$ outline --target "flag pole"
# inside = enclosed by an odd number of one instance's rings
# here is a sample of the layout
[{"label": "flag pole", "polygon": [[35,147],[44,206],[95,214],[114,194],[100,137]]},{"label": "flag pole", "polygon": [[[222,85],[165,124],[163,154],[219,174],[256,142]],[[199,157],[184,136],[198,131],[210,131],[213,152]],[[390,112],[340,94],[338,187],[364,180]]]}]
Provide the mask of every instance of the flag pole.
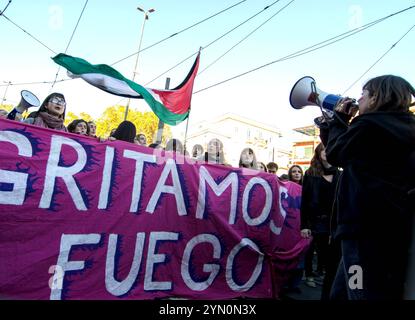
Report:
[{"label": "flag pole", "polygon": [[190,114],[191,108],[189,108],[188,117],[187,116],[186,127],[185,131],[184,146],[184,154],[186,151],[187,137],[188,129]]},{"label": "flag pole", "polygon": [[[156,143],[161,144],[162,140],[162,135],[164,127],[164,122],[160,119],[159,118],[157,134],[156,139]],[[166,79],[165,85],[165,89],[168,90],[170,85],[170,80],[171,80],[168,76]]]},{"label": "flag pole", "polygon": [[[139,7],[136,9],[144,13],[144,15],[141,30],[139,43],[138,50],[135,63],[132,80],[134,82],[136,76],[138,72],[137,71],[139,56],[141,49],[142,42],[146,20],[150,19],[149,18],[149,14],[155,11],[155,9],[150,9],[146,11],[143,9]],[[130,98],[128,98],[128,99],[124,116],[124,121],[127,120],[128,112],[129,112]]]},{"label": "flag pole", "polygon": [[[186,152],[187,139],[188,129],[190,114],[191,110],[191,106],[190,105],[189,109],[186,125],[185,133],[184,144],[184,152]],[[202,49],[202,47],[199,47],[199,51],[198,53],[199,55]],[[192,94],[193,96],[193,93]]]}]

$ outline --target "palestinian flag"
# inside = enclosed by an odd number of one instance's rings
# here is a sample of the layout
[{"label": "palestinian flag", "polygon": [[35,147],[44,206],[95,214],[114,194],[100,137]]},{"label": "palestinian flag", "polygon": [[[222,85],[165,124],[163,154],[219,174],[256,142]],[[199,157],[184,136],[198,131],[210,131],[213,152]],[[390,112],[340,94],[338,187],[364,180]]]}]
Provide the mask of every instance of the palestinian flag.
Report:
[{"label": "palestinian flag", "polygon": [[120,73],[108,65],[103,64],[93,65],[86,61],[80,58],[74,57],[61,53],[51,59],[68,70],[71,78],[81,78],[92,85],[112,94],[124,97],[144,99],[161,121],[170,125],[177,125],[188,117],[190,110],[192,93],[194,81],[199,67],[200,50],[190,71],[185,79],[180,85],[173,89],[165,90],[161,90],[146,88],[126,78]]}]

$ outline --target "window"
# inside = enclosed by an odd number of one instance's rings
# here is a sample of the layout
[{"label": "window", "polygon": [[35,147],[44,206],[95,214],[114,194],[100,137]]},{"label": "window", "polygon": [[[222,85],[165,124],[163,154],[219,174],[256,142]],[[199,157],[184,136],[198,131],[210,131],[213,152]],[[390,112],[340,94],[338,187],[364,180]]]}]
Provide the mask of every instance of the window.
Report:
[{"label": "window", "polygon": [[301,159],[305,158],[305,148],[300,147],[296,147],[295,150],[295,155],[297,159]]},{"label": "window", "polygon": [[313,147],[311,146],[307,146],[309,147],[305,147],[305,158],[312,158],[313,156]]}]

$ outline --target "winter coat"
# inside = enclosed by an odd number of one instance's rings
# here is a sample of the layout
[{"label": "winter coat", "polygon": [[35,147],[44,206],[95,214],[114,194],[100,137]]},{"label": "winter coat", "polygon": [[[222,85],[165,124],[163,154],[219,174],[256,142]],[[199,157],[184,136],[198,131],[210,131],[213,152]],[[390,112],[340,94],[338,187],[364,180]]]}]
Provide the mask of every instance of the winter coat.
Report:
[{"label": "winter coat", "polygon": [[360,115],[347,126],[349,116],[336,112],[333,120],[329,125],[329,136],[326,148],[327,160],[331,165],[343,168],[343,173],[339,181],[336,193],[335,206],[338,218],[336,237],[353,239],[368,238],[388,239],[398,245],[406,245],[411,233],[412,217],[415,212],[414,196],[411,192],[415,187],[415,117],[412,113],[396,112],[373,112]]}]

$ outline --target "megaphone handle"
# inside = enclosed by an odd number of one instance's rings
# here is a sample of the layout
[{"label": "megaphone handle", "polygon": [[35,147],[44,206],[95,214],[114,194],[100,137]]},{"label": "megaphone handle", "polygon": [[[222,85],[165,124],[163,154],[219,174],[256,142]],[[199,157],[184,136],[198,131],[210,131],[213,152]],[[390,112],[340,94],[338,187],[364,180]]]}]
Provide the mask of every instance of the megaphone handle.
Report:
[{"label": "megaphone handle", "polygon": [[322,108],[322,104],[319,98],[319,94],[318,94],[315,81],[312,81],[311,84],[311,90],[315,100],[315,104],[316,102],[320,108],[321,112],[323,117],[327,123],[330,121],[330,116],[323,110],[326,110]]},{"label": "megaphone handle", "polygon": [[16,109],[18,108],[14,108],[13,110],[8,113],[7,118],[8,119],[12,120],[16,120],[16,116],[17,118],[21,117],[21,114],[23,114]]},{"label": "megaphone handle", "polygon": [[315,102],[319,105],[321,105],[318,93],[317,92],[316,84],[315,81],[312,81],[311,84],[311,90],[315,98]]}]

